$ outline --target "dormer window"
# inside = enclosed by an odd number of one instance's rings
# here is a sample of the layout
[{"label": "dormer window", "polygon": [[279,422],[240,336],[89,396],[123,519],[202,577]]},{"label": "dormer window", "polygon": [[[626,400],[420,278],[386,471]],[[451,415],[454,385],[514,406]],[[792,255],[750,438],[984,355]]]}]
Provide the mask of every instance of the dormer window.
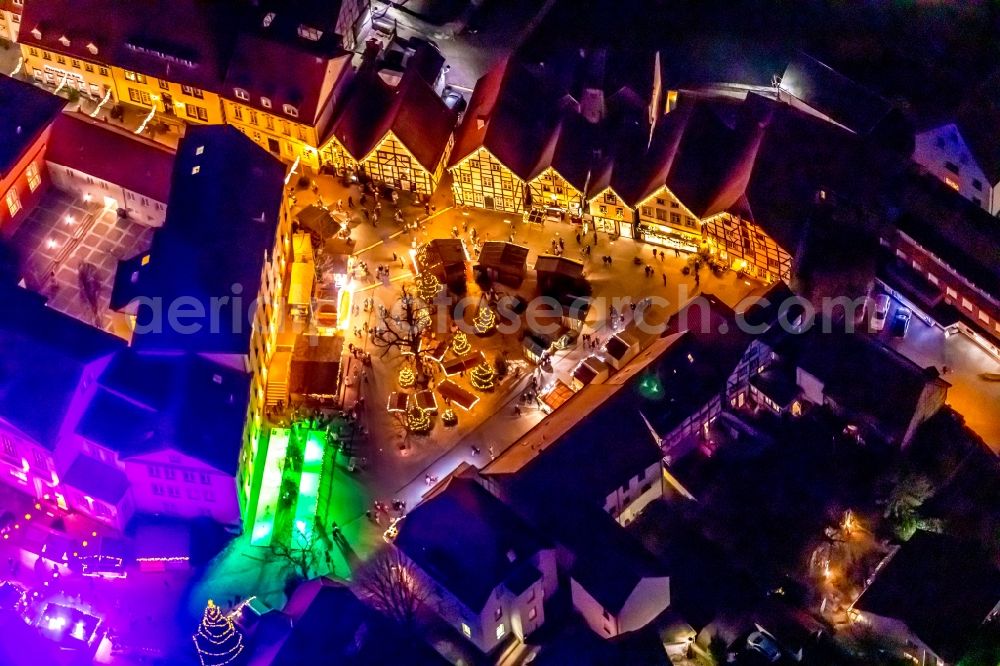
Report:
[{"label": "dormer window", "polygon": [[34,38],[39,40],[42,38],[42,34],[40,29],[37,26],[31,30],[31,33]]},{"label": "dormer window", "polygon": [[265,97],[261,97],[261,105],[265,108],[269,109],[272,108],[272,103],[270,99],[270,98]]},{"label": "dormer window", "polygon": [[97,46],[93,43],[91,42],[86,45],[86,49],[93,55],[97,55],[99,50]]},{"label": "dormer window", "polygon": [[283,109],[284,113],[292,117],[297,117],[298,113],[297,108],[293,106],[288,104],[284,104]]},{"label": "dormer window", "polygon": [[319,41],[323,35],[323,31],[301,23],[298,29],[298,35],[303,38],[312,41]]},{"label": "dormer window", "polygon": [[247,91],[241,88],[234,88],[234,93],[237,98],[241,100],[245,101],[249,100],[249,95]]},{"label": "dormer window", "polygon": [[268,12],[263,18],[262,22],[262,26],[266,28],[270,26],[276,16],[274,12]]},{"label": "dormer window", "polygon": [[69,47],[71,43],[69,39],[64,35],[62,35],[59,39],[58,41],[64,46]]},{"label": "dormer window", "polygon": [[197,165],[192,168],[191,173],[193,175],[197,175],[200,171],[200,165]]}]

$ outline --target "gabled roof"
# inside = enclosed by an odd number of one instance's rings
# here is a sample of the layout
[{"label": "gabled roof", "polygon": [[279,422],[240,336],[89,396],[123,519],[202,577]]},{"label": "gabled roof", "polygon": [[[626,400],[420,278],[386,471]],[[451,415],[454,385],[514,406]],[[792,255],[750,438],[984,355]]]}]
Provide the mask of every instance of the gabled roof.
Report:
[{"label": "gabled roof", "polygon": [[433,172],[443,157],[456,120],[455,115],[414,68],[407,71],[397,86],[391,86],[381,79],[373,68],[364,68],[355,77],[340,103],[341,108],[333,122],[330,132],[356,160],[360,160],[368,156],[391,130],[425,170]]},{"label": "gabled roof", "polygon": [[960,659],[977,631],[1000,601],[1000,569],[976,544],[963,542],[951,536],[918,530],[877,572],[874,579],[855,602],[854,608],[881,616],[900,620],[922,641],[943,658],[951,662]]},{"label": "gabled roof", "polygon": [[868,134],[893,110],[891,104],[879,95],[842,75],[823,63],[803,53],[798,53],[789,63],[781,78],[780,89],[855,133]]},{"label": "gabled roof", "polygon": [[[123,12],[119,0],[30,0],[25,5],[19,37],[20,42],[88,61],[104,63],[174,82],[217,92],[224,78],[226,65],[236,33],[231,26],[240,9],[231,2],[196,0],[142,0]],[[96,55],[87,45],[97,48]],[[40,38],[32,34],[37,28]]]},{"label": "gabled roof", "polygon": [[823,392],[844,409],[859,415],[866,415],[876,420],[889,438],[897,438],[905,434],[913,417],[923,390],[931,383],[946,388],[950,385],[940,377],[933,367],[923,368],[896,351],[864,336],[834,331],[827,333],[818,324],[802,334],[789,333],[775,348],[782,358],[817,378],[823,385]]},{"label": "gabled roof", "polygon": [[223,472],[236,474],[249,395],[249,375],[221,365],[194,354],[142,354],[129,350],[118,353],[98,380],[99,386],[76,427],[76,432],[82,437],[118,452],[123,459],[163,450],[176,450]]},{"label": "gabled roof", "polygon": [[[233,285],[240,285],[243,308],[259,293],[263,267],[274,246],[283,196],[285,166],[230,125],[189,126],[177,154],[165,224],[154,236],[146,265],[124,264],[131,272],[128,280],[116,279],[111,301],[124,304],[140,296],[162,299],[164,310],[179,297],[198,298],[208,314],[211,298],[233,297]],[[219,325],[214,332],[206,319],[197,331],[183,333],[168,325],[167,319],[147,332],[136,331],[132,344],[140,349],[182,350],[239,354],[248,354],[251,329],[246,310],[234,317],[232,299],[219,310]],[[152,317],[147,308],[140,308],[140,324]]]},{"label": "gabled roof", "polygon": [[0,319],[0,417],[48,449],[54,450],[60,429],[78,385],[87,366],[124,348],[124,341],[45,306],[43,297],[18,287],[0,287],[0,309],[4,314]]},{"label": "gabled roof", "polygon": [[27,150],[32,146],[42,133],[59,116],[65,100],[29,84],[4,75],[0,80],[0,180],[6,177]]},{"label": "gabled roof", "polygon": [[394,544],[440,585],[456,597],[472,612],[481,611],[495,589],[517,571],[521,565],[545,547],[543,540],[509,508],[473,479],[456,477],[447,481],[446,487],[414,508],[399,525],[399,534]]},{"label": "gabled roof", "polygon": [[995,218],[932,176],[909,173],[904,176],[893,197],[897,205],[894,225],[978,287],[996,297],[1000,297],[1000,263],[997,259],[1000,254],[1000,225]]},{"label": "gabled roof", "polygon": [[514,269],[524,271],[529,251],[527,247],[503,241],[485,241],[479,256],[479,264],[485,267]]},{"label": "gabled roof", "polygon": [[[331,101],[333,88],[352,74],[351,54],[338,49],[325,54],[317,54],[298,46],[271,39],[245,31],[238,37],[233,55],[227,70],[223,91],[224,96],[281,118],[316,126],[327,103]],[[249,100],[240,99],[235,92],[236,88],[247,92]],[[285,112],[285,104],[295,108],[295,116]],[[270,107],[263,106],[262,98],[270,99]]]},{"label": "gabled roof", "polygon": [[174,159],[174,154],[159,143],[123,131],[111,125],[90,120],[77,115],[61,114],[54,123],[46,159],[55,164],[75,169],[163,203],[168,202]]},{"label": "gabled roof", "polygon": [[995,129],[1000,126],[1000,69],[983,81],[961,105],[958,110],[956,119],[963,138],[972,152],[975,159],[992,185],[996,185],[1000,180],[1000,137]]}]

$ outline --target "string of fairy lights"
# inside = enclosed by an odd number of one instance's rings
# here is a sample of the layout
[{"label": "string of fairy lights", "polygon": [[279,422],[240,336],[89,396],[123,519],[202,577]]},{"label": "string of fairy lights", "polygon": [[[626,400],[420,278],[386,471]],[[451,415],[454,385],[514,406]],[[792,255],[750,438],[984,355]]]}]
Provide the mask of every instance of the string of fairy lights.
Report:
[{"label": "string of fairy lights", "polygon": [[223,666],[234,661],[244,651],[243,635],[234,625],[230,617],[222,613],[220,609],[212,600],[208,600],[207,605],[197,632],[192,636],[200,662],[202,666]]}]

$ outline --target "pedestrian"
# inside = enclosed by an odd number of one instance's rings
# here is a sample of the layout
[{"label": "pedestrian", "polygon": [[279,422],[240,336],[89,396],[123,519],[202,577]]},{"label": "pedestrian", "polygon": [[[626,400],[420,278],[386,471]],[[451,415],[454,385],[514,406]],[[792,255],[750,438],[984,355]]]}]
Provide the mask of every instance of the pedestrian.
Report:
[{"label": "pedestrian", "polygon": [[582,234],[578,233],[576,235],[576,241],[579,246],[581,243],[581,235]]},{"label": "pedestrian", "polygon": [[426,202],[424,207],[425,209],[425,215],[429,217],[430,215],[430,204]]},{"label": "pedestrian", "polygon": [[353,355],[355,351],[355,347],[353,343],[349,343],[349,350],[352,355]]},{"label": "pedestrian", "polygon": [[678,248],[674,248],[675,257],[680,257],[680,252]]},{"label": "pedestrian", "polygon": [[343,199],[338,199],[337,204],[336,206],[338,211],[343,211]]},{"label": "pedestrian", "polygon": [[354,204],[353,197],[349,195],[348,200],[348,206],[351,210],[352,209],[354,208]]}]

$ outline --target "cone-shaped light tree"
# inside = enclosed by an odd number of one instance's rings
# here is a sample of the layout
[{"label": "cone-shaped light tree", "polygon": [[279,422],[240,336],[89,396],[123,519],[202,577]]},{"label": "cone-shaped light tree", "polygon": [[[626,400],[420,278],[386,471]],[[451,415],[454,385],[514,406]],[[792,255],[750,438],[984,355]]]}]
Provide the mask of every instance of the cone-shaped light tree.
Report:
[{"label": "cone-shaped light tree", "polygon": [[219,607],[209,600],[197,633],[192,637],[202,666],[220,666],[233,663],[238,659],[244,650],[243,637],[240,631],[236,629],[231,619],[222,613]]},{"label": "cone-shaped light tree", "polygon": [[472,348],[471,344],[469,343],[467,335],[463,331],[458,331],[452,339],[451,344],[452,351],[456,354],[460,356],[464,355],[470,352]]},{"label": "cone-shaped light tree", "polygon": [[433,303],[440,292],[441,288],[441,283],[436,276],[428,271],[423,271],[417,275],[415,282],[417,292],[420,298],[428,303]]},{"label": "cone-shaped light tree", "polygon": [[496,373],[494,369],[487,361],[483,361],[473,369],[470,376],[470,380],[473,387],[480,391],[490,391],[496,386]]},{"label": "cone-shaped light tree", "polygon": [[483,301],[480,305],[476,315],[473,321],[473,325],[477,334],[483,336],[488,335],[495,330],[497,318],[495,313],[487,302]]}]

